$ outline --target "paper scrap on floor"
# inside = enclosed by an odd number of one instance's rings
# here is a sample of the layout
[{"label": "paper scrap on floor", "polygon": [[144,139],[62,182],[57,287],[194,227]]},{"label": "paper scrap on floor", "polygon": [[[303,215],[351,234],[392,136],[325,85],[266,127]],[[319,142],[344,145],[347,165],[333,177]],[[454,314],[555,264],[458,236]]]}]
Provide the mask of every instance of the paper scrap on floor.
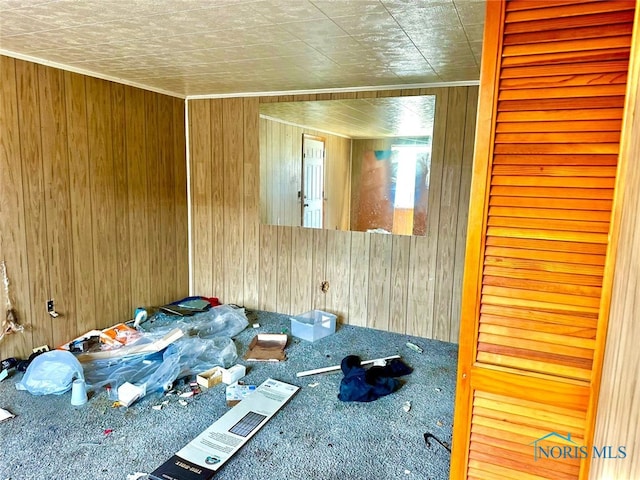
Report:
[{"label": "paper scrap on floor", "polygon": [[0,408],[0,422],[10,419],[15,417],[15,415],[8,411],[4,409]]},{"label": "paper scrap on floor", "polygon": [[156,470],[150,474],[150,478],[156,480],[208,480],[212,478],[217,470],[228,460],[289,401],[299,389],[299,387],[272,379],[267,379],[252,393],[246,397],[190,442]]}]

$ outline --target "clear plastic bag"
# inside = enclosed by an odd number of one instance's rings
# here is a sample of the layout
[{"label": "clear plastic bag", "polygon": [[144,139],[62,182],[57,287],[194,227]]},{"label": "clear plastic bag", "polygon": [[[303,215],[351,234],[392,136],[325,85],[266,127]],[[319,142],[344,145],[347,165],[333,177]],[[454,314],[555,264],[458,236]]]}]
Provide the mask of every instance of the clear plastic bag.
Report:
[{"label": "clear plastic bag", "polygon": [[151,337],[161,337],[174,328],[180,328],[187,337],[197,336],[201,338],[234,337],[248,326],[248,320],[244,309],[232,307],[228,305],[219,305],[204,312],[185,317],[179,317],[158,312],[153,315],[145,322],[140,324],[140,330],[147,333]]},{"label": "clear plastic bag", "polygon": [[107,359],[94,360],[83,363],[85,379],[87,390],[96,392],[109,385],[114,393],[124,383],[134,384],[147,394],[156,391],[170,390],[177,379],[202,372],[217,366],[228,367],[234,364],[238,357],[237,350],[232,338],[248,326],[248,322],[244,309],[232,307],[228,305],[221,305],[188,317],[178,317],[158,312],[140,325],[138,330],[143,334],[133,345],[139,345],[152,342],[163,337],[175,328],[179,328],[184,335],[161,352],[118,356]]},{"label": "clear plastic bag", "polygon": [[34,358],[29,365],[21,381],[16,384],[17,390],[28,390],[32,395],[62,394],[70,390],[74,379],[84,379],[83,369],[80,363],[73,354],[67,351],[59,350],[55,350],[43,353]]}]

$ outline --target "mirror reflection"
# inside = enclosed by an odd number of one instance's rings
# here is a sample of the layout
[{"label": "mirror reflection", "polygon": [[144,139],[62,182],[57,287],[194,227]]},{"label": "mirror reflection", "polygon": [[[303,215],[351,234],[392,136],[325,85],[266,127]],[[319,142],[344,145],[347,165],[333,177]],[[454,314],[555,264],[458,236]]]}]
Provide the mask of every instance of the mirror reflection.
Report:
[{"label": "mirror reflection", "polygon": [[266,224],[414,235],[425,235],[435,100],[435,95],[359,99],[262,103],[260,107],[260,136],[261,222]]}]

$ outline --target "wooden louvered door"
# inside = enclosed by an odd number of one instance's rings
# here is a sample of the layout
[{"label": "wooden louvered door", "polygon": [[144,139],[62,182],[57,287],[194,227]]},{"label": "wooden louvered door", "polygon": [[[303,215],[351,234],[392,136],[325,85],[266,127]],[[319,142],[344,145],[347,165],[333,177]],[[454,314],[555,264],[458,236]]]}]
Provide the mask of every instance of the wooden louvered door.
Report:
[{"label": "wooden louvered door", "polygon": [[[610,231],[634,17],[635,1],[512,0],[487,2],[480,98],[463,293],[458,380],[451,471],[451,479],[523,480],[587,478],[611,287],[613,236]],[[536,445],[556,454],[540,458]]]}]

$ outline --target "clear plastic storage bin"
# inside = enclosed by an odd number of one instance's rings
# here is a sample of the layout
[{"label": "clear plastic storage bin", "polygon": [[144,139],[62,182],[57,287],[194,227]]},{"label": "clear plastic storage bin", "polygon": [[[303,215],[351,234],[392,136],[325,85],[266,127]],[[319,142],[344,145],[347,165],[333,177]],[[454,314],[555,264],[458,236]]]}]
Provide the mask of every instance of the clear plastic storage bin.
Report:
[{"label": "clear plastic storage bin", "polygon": [[336,315],[318,310],[313,310],[291,318],[291,331],[292,335],[305,340],[313,342],[319,339],[334,333],[336,328]]}]

